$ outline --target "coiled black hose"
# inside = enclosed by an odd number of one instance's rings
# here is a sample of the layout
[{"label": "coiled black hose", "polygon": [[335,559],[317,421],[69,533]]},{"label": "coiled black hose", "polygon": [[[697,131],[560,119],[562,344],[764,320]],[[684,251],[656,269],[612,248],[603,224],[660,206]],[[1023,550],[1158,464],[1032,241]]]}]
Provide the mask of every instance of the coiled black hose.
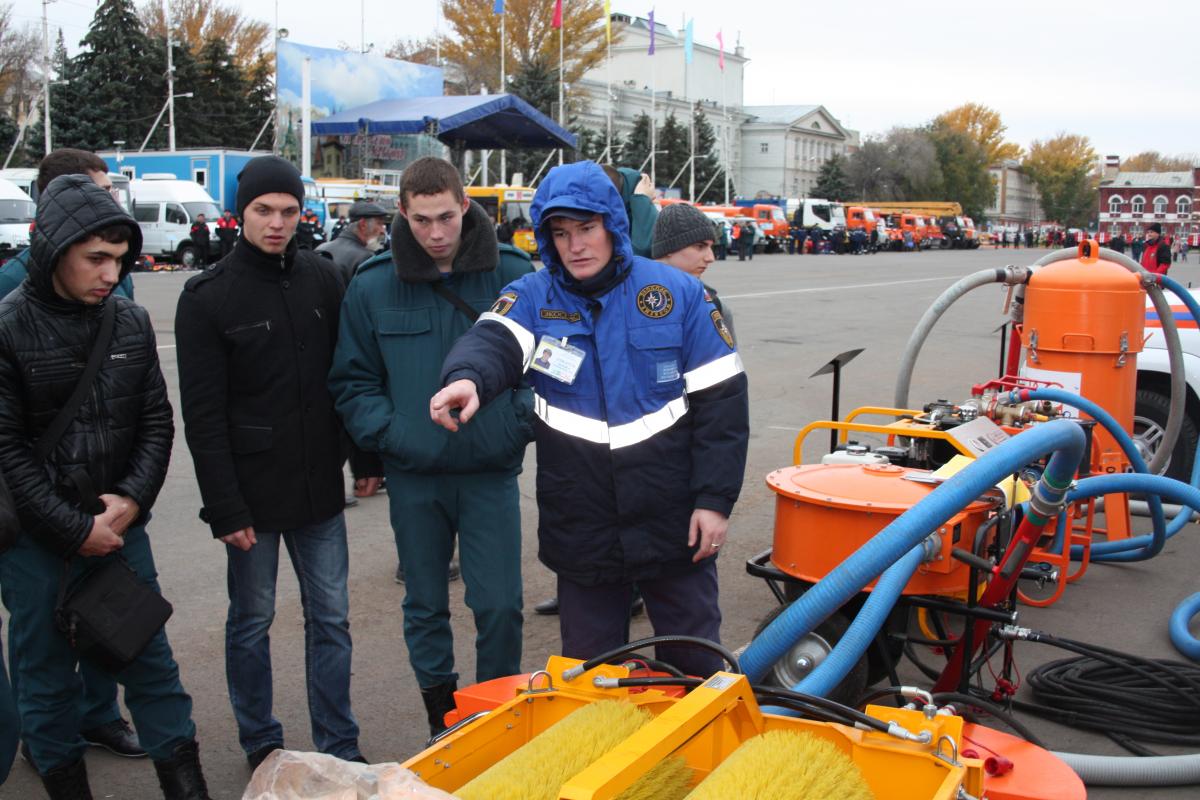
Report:
[{"label": "coiled black hose", "polygon": [[1154,754],[1136,743],[1145,742],[1194,747],[1200,745],[1200,665],[1162,659],[1151,659],[1033,631],[1026,638],[1078,653],[1078,657],[1053,661],[1034,669],[1026,677],[1037,703],[1014,702],[1016,708],[1072,727],[1102,732],[1137,756]]}]

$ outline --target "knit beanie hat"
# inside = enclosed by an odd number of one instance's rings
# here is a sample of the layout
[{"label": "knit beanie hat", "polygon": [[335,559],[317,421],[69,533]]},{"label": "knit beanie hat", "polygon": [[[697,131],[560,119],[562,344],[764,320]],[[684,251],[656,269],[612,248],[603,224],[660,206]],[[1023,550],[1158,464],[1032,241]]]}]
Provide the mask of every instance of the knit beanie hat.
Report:
[{"label": "knit beanie hat", "polygon": [[714,223],[694,206],[683,203],[668,205],[660,211],[654,226],[651,257],[657,259],[699,242],[716,240]]},{"label": "knit beanie hat", "polygon": [[250,160],[239,174],[236,201],[236,214],[241,217],[246,206],[256,198],[266,194],[281,193],[293,195],[303,208],[305,191],[299,170],[290,162],[282,158],[272,155],[258,157]]}]

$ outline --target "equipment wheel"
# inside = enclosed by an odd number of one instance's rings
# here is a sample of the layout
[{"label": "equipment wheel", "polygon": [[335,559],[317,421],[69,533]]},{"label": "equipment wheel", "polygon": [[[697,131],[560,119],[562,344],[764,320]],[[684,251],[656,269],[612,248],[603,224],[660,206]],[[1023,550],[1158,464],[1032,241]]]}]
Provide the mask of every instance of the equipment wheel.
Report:
[{"label": "equipment wheel", "polygon": [[[1156,452],[1164,434],[1170,411],[1170,398],[1154,389],[1139,389],[1136,394],[1133,434],[1134,441],[1144,459],[1149,462]],[[1162,473],[1168,477],[1187,482],[1190,477],[1195,451],[1197,432],[1196,422],[1185,413],[1178,439]]]},{"label": "equipment wheel", "polygon": [[[792,645],[780,660],[775,663],[764,677],[763,684],[792,688],[815,669],[828,656],[849,627],[849,622],[841,612],[836,612],[810,632]],[[868,664],[865,656],[857,662],[833,691],[828,695],[829,699],[852,706],[862,695],[867,684]],[[755,634],[755,638],[789,607],[781,605],[773,609],[759,625]]]}]

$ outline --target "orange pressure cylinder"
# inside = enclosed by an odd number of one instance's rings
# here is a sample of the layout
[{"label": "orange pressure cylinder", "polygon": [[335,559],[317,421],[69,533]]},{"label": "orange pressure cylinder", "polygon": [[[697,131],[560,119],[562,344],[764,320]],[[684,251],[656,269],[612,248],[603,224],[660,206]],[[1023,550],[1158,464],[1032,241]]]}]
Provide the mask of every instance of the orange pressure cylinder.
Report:
[{"label": "orange pressure cylinder", "polygon": [[[1093,241],[1081,244],[1079,258],[1060,261],[1038,269],[1029,282],[1026,293],[1022,341],[1025,351],[1021,369],[1022,376],[1053,382],[1102,406],[1131,434],[1134,415],[1137,372],[1136,360],[1144,342],[1145,294],[1138,277],[1119,264],[1095,257],[1099,249]],[[1095,430],[1091,464],[1094,473],[1122,472],[1128,463],[1114,438],[1098,426]]]}]

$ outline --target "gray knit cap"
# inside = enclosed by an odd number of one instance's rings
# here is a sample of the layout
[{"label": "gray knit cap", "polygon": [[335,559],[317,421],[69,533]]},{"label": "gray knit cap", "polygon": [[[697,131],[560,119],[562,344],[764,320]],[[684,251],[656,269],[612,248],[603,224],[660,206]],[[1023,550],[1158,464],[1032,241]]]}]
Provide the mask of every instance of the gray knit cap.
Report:
[{"label": "gray knit cap", "polygon": [[662,208],[657,218],[654,228],[651,255],[653,259],[658,259],[696,243],[706,241],[716,241],[715,224],[694,206],[683,203],[677,203]]}]

